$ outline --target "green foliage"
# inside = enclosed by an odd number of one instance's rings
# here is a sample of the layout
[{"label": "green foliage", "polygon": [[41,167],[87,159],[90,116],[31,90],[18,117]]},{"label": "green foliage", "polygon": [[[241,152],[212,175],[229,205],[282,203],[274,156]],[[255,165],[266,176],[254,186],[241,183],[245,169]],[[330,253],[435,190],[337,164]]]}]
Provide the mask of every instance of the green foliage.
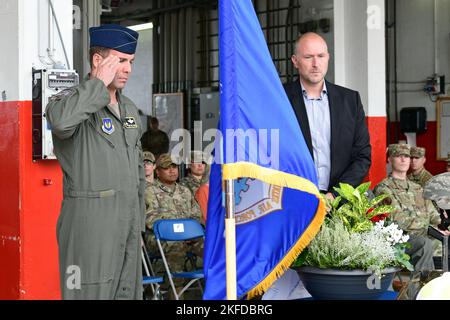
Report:
[{"label": "green foliage", "polygon": [[400,266],[404,267],[410,271],[414,271],[414,267],[410,262],[410,257],[407,253],[406,255],[405,249],[411,247],[411,244],[407,243],[403,244],[399,244],[394,247],[396,260]]},{"label": "green foliage", "polygon": [[341,220],[346,228],[351,232],[364,232],[370,230],[372,227],[373,223],[370,219],[376,216],[389,213],[393,211],[393,207],[384,205],[377,207],[388,195],[381,195],[371,200],[369,200],[366,194],[370,186],[370,181],[355,188],[348,184],[341,183],[339,188],[334,188],[339,195],[332,201],[328,203],[330,217],[334,220]]}]

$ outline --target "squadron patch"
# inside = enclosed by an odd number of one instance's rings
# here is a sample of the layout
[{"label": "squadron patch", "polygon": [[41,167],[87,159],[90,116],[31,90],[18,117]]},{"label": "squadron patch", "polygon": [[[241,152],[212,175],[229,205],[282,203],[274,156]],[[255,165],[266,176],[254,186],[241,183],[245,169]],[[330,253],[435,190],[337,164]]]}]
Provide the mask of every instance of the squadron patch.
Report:
[{"label": "squadron patch", "polygon": [[129,129],[135,129],[139,127],[137,125],[134,117],[126,117],[125,120],[124,124],[124,128]]},{"label": "squadron patch", "polygon": [[115,130],[113,123],[111,118],[102,118],[102,131],[109,135],[111,135]]}]

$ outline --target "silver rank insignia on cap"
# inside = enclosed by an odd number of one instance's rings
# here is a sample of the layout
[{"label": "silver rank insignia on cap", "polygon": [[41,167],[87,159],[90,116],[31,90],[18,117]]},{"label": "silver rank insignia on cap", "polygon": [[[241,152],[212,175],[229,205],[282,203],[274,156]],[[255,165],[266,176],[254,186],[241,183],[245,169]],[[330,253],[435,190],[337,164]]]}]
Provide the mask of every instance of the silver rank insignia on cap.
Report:
[{"label": "silver rank insignia on cap", "polygon": [[102,118],[102,131],[109,135],[111,135],[115,130],[113,123],[111,118]]},{"label": "silver rank insignia on cap", "polygon": [[139,127],[137,125],[134,117],[126,117],[125,120],[124,124],[124,128],[129,129],[135,129]]}]

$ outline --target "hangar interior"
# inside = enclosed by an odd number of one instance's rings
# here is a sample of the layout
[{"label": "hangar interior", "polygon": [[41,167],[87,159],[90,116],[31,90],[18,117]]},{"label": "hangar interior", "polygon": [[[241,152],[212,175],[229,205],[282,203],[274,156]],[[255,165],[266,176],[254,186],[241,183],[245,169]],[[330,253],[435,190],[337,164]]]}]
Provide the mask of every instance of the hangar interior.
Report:
[{"label": "hangar interior", "polygon": [[[134,28],[140,35],[133,72],[124,93],[134,101],[141,111],[142,120],[146,125],[149,115],[160,118],[160,128],[170,133],[176,128],[185,128],[194,136],[200,135],[201,144],[210,143],[205,137],[207,129],[216,128],[220,108],[219,87],[218,0],[1,0],[0,5],[0,30],[2,42],[0,65],[0,170],[0,260],[9,262],[0,265],[0,299],[56,299],[60,298],[55,230],[62,197],[62,172],[52,153],[50,130],[46,127],[43,107],[55,88],[55,84],[42,82],[44,73],[49,72],[62,89],[84,78],[89,71],[89,27],[107,23],[115,23]],[[253,0],[254,6],[276,68],[282,82],[295,80],[296,73],[290,61],[296,36],[311,30],[322,35],[327,42],[331,58],[327,80],[360,91],[373,150],[372,165],[368,178],[375,185],[387,175],[386,148],[388,144],[403,141],[427,148],[426,168],[433,174],[444,173],[450,146],[450,0]],[[195,126],[198,120],[202,121],[202,127]]]}]

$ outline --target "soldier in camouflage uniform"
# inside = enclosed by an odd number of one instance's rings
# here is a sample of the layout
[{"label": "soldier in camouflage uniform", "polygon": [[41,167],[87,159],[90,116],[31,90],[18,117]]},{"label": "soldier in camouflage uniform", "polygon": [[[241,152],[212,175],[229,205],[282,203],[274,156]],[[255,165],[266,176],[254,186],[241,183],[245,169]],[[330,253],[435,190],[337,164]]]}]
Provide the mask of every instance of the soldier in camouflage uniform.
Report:
[{"label": "soldier in camouflage uniform", "polygon": [[[147,238],[147,246],[149,251],[153,253],[159,252],[154,236],[152,228],[155,221],[161,219],[167,219],[190,218],[200,221],[201,216],[200,209],[189,189],[177,183],[178,175],[178,161],[168,154],[162,154],[158,159],[156,163],[156,171],[158,179],[151,185],[147,194],[152,193],[146,200],[147,209],[146,216],[146,226],[150,232]],[[183,271],[188,267],[189,269],[200,266],[203,253],[203,240],[199,239],[188,243],[174,242],[163,242],[163,248],[171,271]],[[197,266],[185,266],[187,252],[192,252],[198,257],[197,261]],[[161,270],[162,266],[158,264],[157,269]]]},{"label": "soldier in camouflage uniform", "polygon": [[432,174],[423,167],[426,161],[425,154],[425,148],[417,147],[411,147],[410,153],[411,155],[411,165],[410,163],[411,172],[408,176],[408,179],[418,184],[423,188],[428,180],[432,178]]},{"label": "soldier in camouflage uniform", "polygon": [[143,154],[144,162],[144,166],[146,181],[145,198],[145,202],[146,212],[147,212],[149,204],[152,203],[153,195],[153,191],[151,187],[154,183],[155,182],[154,177],[154,171],[156,164],[155,158],[153,154],[149,151],[144,151]]},{"label": "soldier in camouflage uniform", "polygon": [[406,144],[394,144],[389,146],[388,151],[389,161],[392,167],[392,172],[390,176],[378,184],[374,190],[374,195],[389,194],[392,204],[396,210],[391,214],[390,219],[397,223],[400,228],[407,232],[410,237],[409,243],[413,246],[406,251],[411,257],[411,262],[414,266],[416,271],[423,270],[434,270],[433,256],[434,244],[427,236],[428,225],[435,226],[440,223],[440,218],[438,213],[431,202],[423,198],[423,190],[421,186],[413,182],[408,180],[406,174],[410,165],[410,146]]},{"label": "soldier in camouflage uniform", "polygon": [[201,185],[209,182],[209,174],[208,165],[205,157],[202,151],[192,151],[190,157],[189,166],[190,170],[189,174],[180,181],[180,185],[182,185],[188,188],[194,196]]},{"label": "soldier in camouflage uniform", "polygon": [[145,175],[147,184],[147,187],[152,184],[154,183],[154,176],[155,160],[155,156],[149,151],[144,151],[143,154]]}]

